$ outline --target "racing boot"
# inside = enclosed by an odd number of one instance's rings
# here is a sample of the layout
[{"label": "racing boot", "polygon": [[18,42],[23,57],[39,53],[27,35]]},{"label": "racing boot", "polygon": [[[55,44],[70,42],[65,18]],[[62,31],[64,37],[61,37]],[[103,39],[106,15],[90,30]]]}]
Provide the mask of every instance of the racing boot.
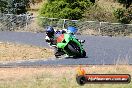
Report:
[{"label": "racing boot", "polygon": [[55,53],[54,54],[56,58],[60,58],[58,57],[65,54],[60,48],[55,48],[54,52],[55,50]]}]

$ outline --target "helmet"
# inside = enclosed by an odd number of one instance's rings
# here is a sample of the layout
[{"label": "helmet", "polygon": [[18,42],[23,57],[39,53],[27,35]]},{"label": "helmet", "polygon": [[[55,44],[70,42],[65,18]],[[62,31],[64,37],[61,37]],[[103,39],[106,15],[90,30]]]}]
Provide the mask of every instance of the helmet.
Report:
[{"label": "helmet", "polygon": [[54,27],[48,26],[46,29],[46,33],[48,37],[53,37],[54,36],[54,32],[55,32],[53,28]]}]

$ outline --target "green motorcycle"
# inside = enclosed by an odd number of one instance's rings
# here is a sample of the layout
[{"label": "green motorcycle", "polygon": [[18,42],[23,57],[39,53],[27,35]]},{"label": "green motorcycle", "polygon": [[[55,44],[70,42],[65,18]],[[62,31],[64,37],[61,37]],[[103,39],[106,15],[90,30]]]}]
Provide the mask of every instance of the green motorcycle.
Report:
[{"label": "green motorcycle", "polygon": [[[58,38],[57,36],[57,48],[60,48],[63,53],[64,51],[64,54],[68,54],[66,55],[70,56],[78,58],[81,58],[86,57],[86,53],[84,49],[83,48],[82,42],[81,44],[72,34],[63,33],[65,34],[61,34]],[[57,59],[57,57],[59,56],[55,55]]]}]

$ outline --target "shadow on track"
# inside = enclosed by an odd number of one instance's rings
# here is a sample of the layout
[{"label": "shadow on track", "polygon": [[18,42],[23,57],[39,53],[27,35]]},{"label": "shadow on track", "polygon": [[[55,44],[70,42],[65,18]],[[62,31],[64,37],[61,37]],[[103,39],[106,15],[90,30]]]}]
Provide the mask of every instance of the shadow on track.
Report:
[{"label": "shadow on track", "polygon": [[[80,57],[66,57],[63,59],[83,59]],[[88,56],[84,57],[82,58],[88,58]]]}]

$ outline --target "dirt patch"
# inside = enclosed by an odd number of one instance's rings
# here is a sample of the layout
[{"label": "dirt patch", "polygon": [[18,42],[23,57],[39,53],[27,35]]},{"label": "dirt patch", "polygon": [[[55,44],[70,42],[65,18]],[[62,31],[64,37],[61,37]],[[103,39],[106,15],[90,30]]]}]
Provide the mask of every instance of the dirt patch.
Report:
[{"label": "dirt patch", "polygon": [[14,60],[12,61],[17,60],[22,60],[35,59],[39,59],[48,58],[53,56],[53,50],[46,48],[33,46],[31,45],[16,44],[10,43],[0,43],[0,61],[10,61]]}]

